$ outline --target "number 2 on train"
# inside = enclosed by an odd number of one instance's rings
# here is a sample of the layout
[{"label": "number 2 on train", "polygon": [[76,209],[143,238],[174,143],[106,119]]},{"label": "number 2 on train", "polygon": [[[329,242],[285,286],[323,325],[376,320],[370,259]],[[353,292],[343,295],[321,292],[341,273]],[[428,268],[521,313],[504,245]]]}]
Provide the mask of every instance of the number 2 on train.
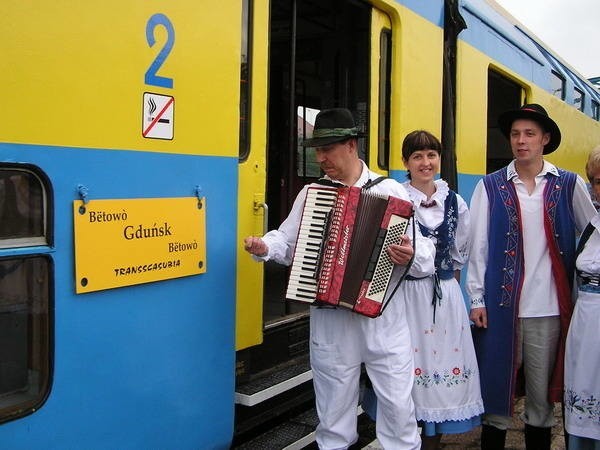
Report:
[{"label": "number 2 on train", "polygon": [[145,84],[155,86],[167,88],[173,88],[173,79],[157,75],[158,71],[164,63],[167,57],[170,53],[173,47],[175,38],[174,28],[170,20],[164,14],[158,13],[151,16],[146,25],[146,38],[150,47],[154,46],[156,42],[154,34],[155,29],[159,26],[164,26],[167,32],[167,38],[166,42],[148,69],[145,74]]}]

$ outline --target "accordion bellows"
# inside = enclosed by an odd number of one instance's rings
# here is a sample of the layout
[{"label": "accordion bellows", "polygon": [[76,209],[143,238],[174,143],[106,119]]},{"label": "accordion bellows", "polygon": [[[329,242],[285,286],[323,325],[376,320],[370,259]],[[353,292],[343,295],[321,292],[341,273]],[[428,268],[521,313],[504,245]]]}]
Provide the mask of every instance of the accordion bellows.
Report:
[{"label": "accordion bellows", "polygon": [[374,194],[357,187],[308,187],[307,194],[295,249],[286,296],[290,300],[347,308],[357,313],[370,317],[376,317],[381,314],[394,265],[390,259],[386,250],[389,245],[400,243],[401,236],[405,234],[413,209],[410,202],[391,196]]}]

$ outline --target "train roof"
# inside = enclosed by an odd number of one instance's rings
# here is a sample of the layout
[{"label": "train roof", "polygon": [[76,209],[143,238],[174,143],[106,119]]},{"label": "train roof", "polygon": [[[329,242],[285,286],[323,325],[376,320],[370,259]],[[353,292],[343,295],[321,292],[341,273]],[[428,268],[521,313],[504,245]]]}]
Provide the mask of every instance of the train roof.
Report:
[{"label": "train roof", "polygon": [[[548,91],[552,92],[550,81],[550,71],[558,74],[596,102],[600,102],[600,93],[594,84],[588,80],[556,53],[536,35],[494,0],[460,0],[461,13],[467,24],[467,29],[462,32],[459,37],[492,57],[496,60]],[[515,58],[515,48],[527,57],[523,58]]]}]

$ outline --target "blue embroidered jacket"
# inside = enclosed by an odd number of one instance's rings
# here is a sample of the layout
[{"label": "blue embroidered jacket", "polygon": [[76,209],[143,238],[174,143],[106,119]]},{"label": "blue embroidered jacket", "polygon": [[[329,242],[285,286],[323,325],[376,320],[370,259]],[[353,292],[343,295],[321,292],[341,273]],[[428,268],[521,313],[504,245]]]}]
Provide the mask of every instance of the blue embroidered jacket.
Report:
[{"label": "blue embroidered jacket", "polygon": [[[520,294],[524,275],[524,265],[520,207],[514,184],[506,176],[507,172],[505,168],[485,176],[484,181],[490,205],[489,239],[488,262],[485,277],[485,301],[488,318],[488,329],[475,329],[473,335],[480,369],[482,394],[486,413],[508,416],[512,414],[516,387],[517,327]],[[550,245],[559,250],[560,257],[552,264],[562,264],[568,283],[572,283],[575,263],[575,227],[572,201],[576,178],[576,174],[559,169],[559,177],[551,173],[546,174],[547,183],[543,194],[544,210],[551,229],[551,236],[547,236]],[[572,300],[558,298],[560,303]],[[561,390],[562,386],[552,387]]]}]

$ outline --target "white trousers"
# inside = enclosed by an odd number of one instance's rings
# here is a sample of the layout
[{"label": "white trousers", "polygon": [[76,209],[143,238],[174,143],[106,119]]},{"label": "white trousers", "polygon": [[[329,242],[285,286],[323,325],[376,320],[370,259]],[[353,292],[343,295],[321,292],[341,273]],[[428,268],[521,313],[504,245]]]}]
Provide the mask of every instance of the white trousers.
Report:
[{"label": "white trousers", "polygon": [[316,430],[316,440],[320,450],[335,450],[346,449],[357,441],[357,409],[359,397],[359,382],[361,363],[365,363],[366,369],[378,399],[376,431],[378,440],[385,450],[416,450],[420,448],[420,442],[411,395],[414,373],[410,335],[405,318],[403,297],[397,294],[381,317],[373,319],[342,309],[311,308],[310,329],[310,353],[318,416],[320,422]]}]

